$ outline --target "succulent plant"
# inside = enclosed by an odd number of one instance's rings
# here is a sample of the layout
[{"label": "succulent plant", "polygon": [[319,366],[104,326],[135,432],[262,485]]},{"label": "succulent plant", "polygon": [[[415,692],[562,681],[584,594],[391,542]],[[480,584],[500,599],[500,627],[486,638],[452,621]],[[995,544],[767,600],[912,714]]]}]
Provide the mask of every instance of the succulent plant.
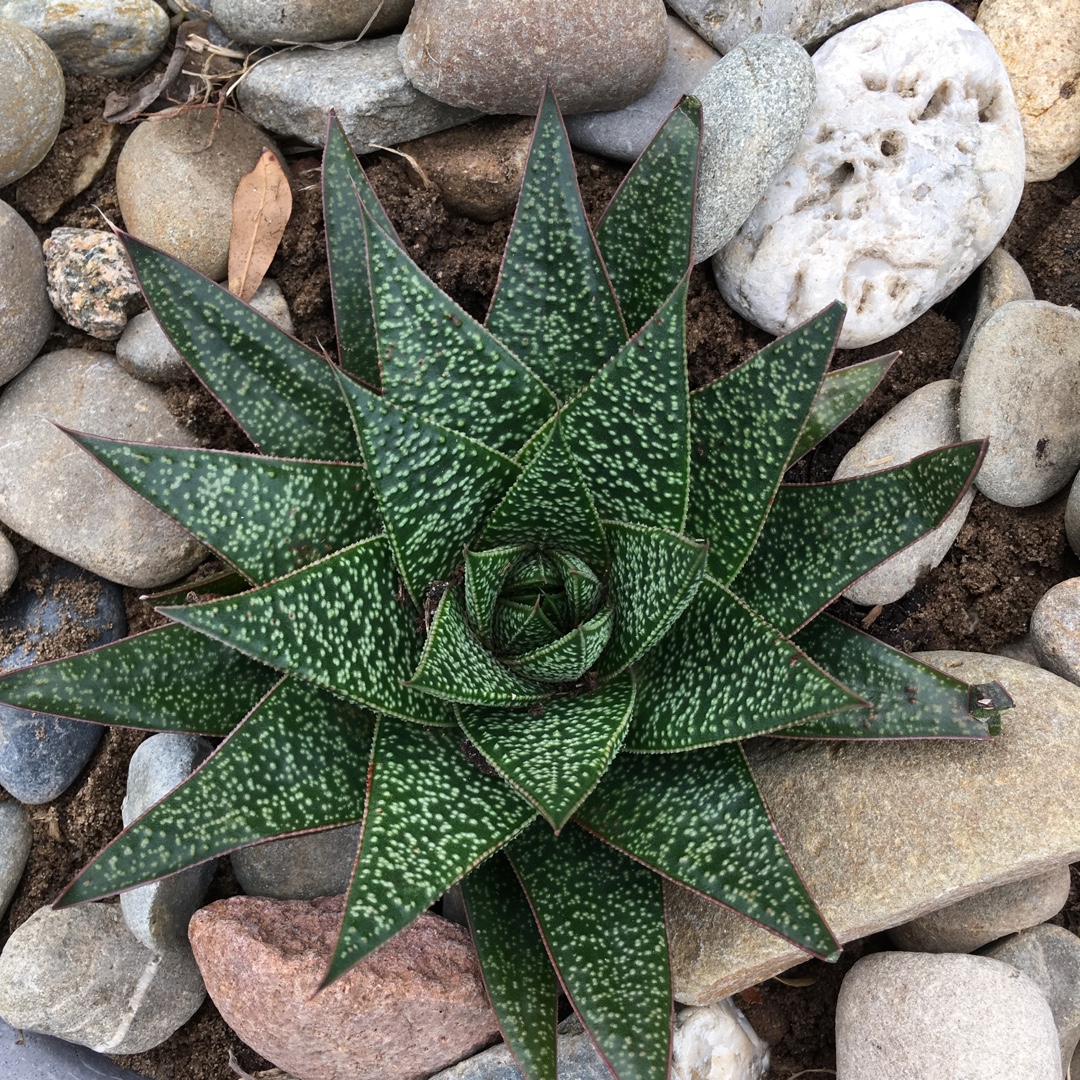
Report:
[{"label": "succulent plant", "polygon": [[605,1059],[621,1080],[667,1075],[673,998],[661,883],[665,877],[748,916],[814,954],[833,956],[838,947],[775,832],[739,741],[763,734],[839,739],[992,736],[1005,700],[995,687],[970,688],[820,612],[853,580],[942,521],[981,460],[981,444],[954,445],[872,476],[818,485],[784,484],[785,470],[848,415],[881,377],[889,358],[827,372],[844,309],[837,304],[710,385],[689,393],[684,337],[701,109],[692,98],[680,103],[616,194],[593,233],[586,220],[560,115],[550,93],[542,104],[495,296],[481,325],[413,265],[336,123],[329,124],[322,179],[339,362],[307,349],[218,285],[130,236],[124,241],[149,303],[177,349],[258,446],[260,454],[129,444],[72,432],[83,447],[220,555],[231,570],[177,592],[167,626],[0,678],[0,700],[14,706],[109,724],[225,737],[197,773],[128,828],[66,888],[61,905],[100,898],[266,838],[364,822],[330,982],[460,883],[489,993],[506,1040],[530,1080],[553,1078],[559,984]]}]

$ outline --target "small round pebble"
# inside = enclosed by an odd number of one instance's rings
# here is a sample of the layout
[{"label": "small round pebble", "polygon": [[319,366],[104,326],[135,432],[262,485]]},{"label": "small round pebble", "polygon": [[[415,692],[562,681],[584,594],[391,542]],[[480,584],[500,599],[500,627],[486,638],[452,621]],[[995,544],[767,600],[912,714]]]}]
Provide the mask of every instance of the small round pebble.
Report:
[{"label": "small round pebble", "polygon": [[323,42],[355,39],[366,29],[365,37],[403,29],[414,0],[352,0],[348,4],[337,0],[306,0],[302,3],[282,3],[278,0],[213,0],[213,18],[234,41],[249,44],[266,45],[278,42]]},{"label": "small round pebble", "polygon": [[494,113],[535,114],[548,79],[564,113],[621,109],[643,95],[656,81],[667,59],[666,11],[661,0],[479,0],[417,0],[399,46],[406,76],[419,90],[444,103]]},{"label": "small round pebble", "polygon": [[1041,597],[1032,614],[1030,627],[1032,644],[1040,665],[1075,684],[1080,685],[1080,578],[1071,578],[1052,587]]},{"label": "small round pebble", "polygon": [[226,276],[233,200],[239,180],[253,169],[265,147],[278,151],[262,131],[238,112],[224,111],[216,125],[216,110],[206,109],[161,120],[144,120],[130,135],[117,161],[116,179],[118,202],[128,230],[139,239],[159,247],[217,282]]},{"label": "small round pebble", "polygon": [[900,1077],[939,1080],[1062,1080],[1057,1029],[1048,1003],[1032,980],[1007,964],[983,956],[882,952],[863,957],[850,969],[842,984],[836,1010],[836,1080],[896,1080]]},{"label": "small round pebble", "polygon": [[975,334],[968,356],[959,405],[960,435],[965,440],[989,437],[989,448],[975,482],[980,491],[995,502],[1014,507],[1032,506],[1051,497],[1071,480],[1080,466],[1080,311],[1042,301],[1017,301],[1000,306]]},{"label": "small round pebble", "polygon": [[59,62],[49,47],[32,31],[11,20],[0,18],[0,69],[3,73],[0,88],[0,187],[7,186],[31,171],[47,155],[59,132],[65,106],[65,81]]},{"label": "small round pebble", "polygon": [[119,240],[112,233],[90,229],[62,227],[54,229],[43,245],[47,274],[49,299],[56,310],[66,322],[99,339],[112,341],[121,334],[127,322],[129,310],[141,300],[141,290]]},{"label": "small round pebble", "polygon": [[76,75],[94,75],[109,78],[129,78],[139,74],[152,64],[165,46],[170,27],[167,13],[153,0],[80,0],[76,3],[62,3],[55,0],[8,0],[0,3],[0,17],[18,22],[42,38],[54,51],[64,71]]},{"label": "small round pebble", "polygon": [[[116,346],[116,362],[132,376],[149,383],[167,385],[189,377],[191,369],[172,345],[152,312],[142,312],[129,320]],[[265,278],[249,303],[287,333],[292,334],[294,329],[287,303],[279,285],[272,279]]]},{"label": "small round pebble", "polygon": [[17,577],[19,566],[17,553],[10,540],[4,535],[0,533],[0,595],[4,594],[11,588]]},{"label": "small round pebble", "polygon": [[360,837],[360,825],[356,824],[252,845],[232,852],[230,859],[237,880],[248,895],[285,900],[307,900],[344,893],[349,885]]},{"label": "small round pebble", "polygon": [[33,833],[25,807],[17,801],[0,802],[0,917],[4,914],[18,886],[32,845]]},{"label": "small round pebble", "polygon": [[1069,865],[1063,864],[1019,881],[993,887],[889,930],[889,936],[894,945],[903,950],[938,953],[967,953],[1016,931],[1027,929],[1055,916],[1067,902],[1070,886]]},{"label": "small round pebble", "polygon": [[7,382],[27,365],[44,345],[53,324],[53,309],[48,296],[45,268],[41,246],[32,229],[14,209],[0,200],[0,384]]}]

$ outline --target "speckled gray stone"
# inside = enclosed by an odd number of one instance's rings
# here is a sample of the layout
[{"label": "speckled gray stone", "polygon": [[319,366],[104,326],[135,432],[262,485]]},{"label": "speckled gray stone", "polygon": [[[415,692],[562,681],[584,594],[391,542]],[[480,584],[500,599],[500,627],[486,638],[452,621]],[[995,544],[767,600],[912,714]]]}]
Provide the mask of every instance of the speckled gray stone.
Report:
[{"label": "speckled gray stone", "polygon": [[0,917],[4,914],[20,881],[31,847],[33,835],[25,807],[19,801],[12,800],[0,803]]},{"label": "speckled gray stone", "polygon": [[1042,873],[1008,884],[997,886],[893,928],[889,932],[889,938],[898,948],[908,951],[943,953],[967,953],[1020,930],[1027,929],[1055,916],[1067,902],[1070,886],[1070,868],[1063,864]]},{"label": "speckled gray stone", "polygon": [[1032,645],[1040,665],[1080,686],[1080,578],[1071,578],[1054,585],[1040,599],[1031,616],[1030,630]]},{"label": "speckled gray stone", "polygon": [[1004,643],[992,651],[997,654],[1037,667],[1041,666],[1029,633],[1019,640]]},{"label": "speckled gray stone", "polygon": [[704,77],[720,58],[719,54],[680,20],[669,14],[667,18],[668,56],[656,81],[644,95],[622,109],[604,112],[579,113],[565,118],[568,135],[575,148],[630,163],[638,158],[682,95],[692,93]]},{"label": "speckled gray stone", "polygon": [[0,116],[4,117],[0,129],[0,188],[10,184],[32,170],[50,150],[59,132],[65,106],[65,81],[59,62],[46,44],[30,30],[8,19],[0,19],[0,71],[4,72],[0,85]]},{"label": "speckled gray stone", "polygon": [[983,956],[880,952],[863,957],[850,969],[841,986],[836,1013],[836,1074],[837,1080],[1035,1080],[1061,1080],[1057,1032],[1049,1005],[1033,981],[1009,965]]},{"label": "speckled gray stone", "polygon": [[[1017,705],[1002,716],[1002,733],[992,742],[943,741],[814,743],[787,749],[770,740],[747,745],[755,777],[790,853],[829,926],[841,943],[878,932],[970,895],[1080,858],[1080,725],[1080,689],[1053,674],[1004,657],[960,652],[915,654],[961,680],[978,683],[999,678]],[[799,964],[806,955],[764,929],[683,889],[666,889],[675,993],[679,1001],[698,1004],[718,999]]]},{"label": "speckled gray stone", "polygon": [[235,42],[264,45],[282,41],[293,42],[325,42],[357,38],[367,27],[367,37],[402,29],[407,20],[414,0],[352,0],[348,4],[337,0],[309,0],[299,3],[276,0],[213,0],[213,18]]},{"label": "speckled gray stone", "polygon": [[398,58],[397,34],[328,52],[312,48],[281,51],[255,67],[240,84],[237,94],[246,114],[267,129],[284,136],[294,136],[316,146],[324,143],[329,109],[334,108],[356,153],[370,153],[375,145],[390,146],[463,123],[480,115],[477,110],[456,108],[428,97],[410,83]]},{"label": "speckled gray stone", "polygon": [[226,109],[220,116],[212,108],[165,119],[142,121],[131,134],[118,158],[116,173],[117,196],[126,227],[133,235],[168,252],[216,281],[226,276],[233,201],[238,181],[253,169],[265,147],[278,151],[268,136],[243,115]]},{"label": "speckled gray stone", "polygon": [[0,1076],[14,1080],[146,1080],[142,1075],[115,1064],[103,1055],[84,1047],[53,1037],[27,1031],[17,1031],[0,1018]]},{"label": "speckled gray stone", "polygon": [[168,15],[154,0],[78,0],[77,4],[58,0],[7,0],[0,3],[0,17],[18,22],[40,36],[54,51],[64,71],[76,75],[88,74],[112,78],[128,78],[139,74],[152,64],[164,47],[170,30]]},{"label": "speckled gray stone", "polygon": [[992,313],[1005,304],[1013,301],[1034,299],[1033,291],[1025,273],[1019,263],[1001,247],[997,247],[988,257],[978,272],[978,283],[977,306],[975,315],[951,374],[952,379],[962,379],[970,350],[976,334]]},{"label": "speckled gray stone", "polygon": [[285,899],[306,900],[343,893],[348,888],[359,842],[360,828],[357,824],[254,845],[232,852],[230,858],[237,881],[248,895]]},{"label": "speckled gray stone", "polygon": [[[171,344],[154,315],[148,311],[134,316],[128,322],[116,346],[116,360],[121,367],[133,376],[147,382],[166,385],[188,377],[192,371]],[[288,334],[292,334],[294,329],[287,302],[278,284],[273,279],[265,278],[250,302],[251,306],[271,320]]]},{"label": "speckled gray stone", "polygon": [[129,489],[52,424],[50,419],[74,429],[117,439],[194,446],[197,440],[168,412],[163,392],[125,373],[109,354],[67,349],[41,356],[5,388],[0,399],[0,521],[35,543],[112,581],[138,588],[152,588],[178,579],[200,562],[206,551],[189,533]]},{"label": "speckled gray stone", "polygon": [[[156,952],[173,949],[190,950],[187,938],[187,927],[191,916],[201,903],[215,871],[216,859],[120,894],[120,906],[129,930],[146,947]],[[126,827],[188,777],[212,750],[211,744],[201,737],[170,732],[155,734],[138,746],[129,763],[127,790],[122,806],[122,821]]]},{"label": "speckled gray stone", "polygon": [[1064,927],[1046,923],[1025,930],[983,949],[981,954],[1011,965],[1034,981],[1049,1004],[1058,1030],[1063,1072],[1069,1067],[1080,1038],[1080,939]]},{"label": "speckled gray stone", "polygon": [[712,256],[734,236],[799,143],[815,98],[816,83],[814,66],[805,50],[789,39],[776,35],[755,35],[727,54],[700,82],[695,91],[703,110],[703,134],[695,221],[694,260],[699,262]]},{"label": "speckled gray stone", "polygon": [[126,1054],[143,1052],[163,1042],[194,1014],[206,996],[203,983],[191,954],[177,951],[158,956],[131,936],[117,904],[96,903],[61,909],[41,908],[10,936],[0,958],[0,1017],[13,1026],[65,1038],[103,1053]]},{"label": "speckled gray stone", "polygon": [[1009,302],[993,312],[974,337],[968,358],[959,405],[960,434],[964,440],[989,437],[988,451],[975,482],[980,491],[994,501],[1007,506],[1031,506],[1048,499],[1067,484],[1080,468],[1080,310],[1035,300]]},{"label": "speckled gray stone", "polygon": [[33,231],[16,210],[0,200],[0,384],[7,382],[26,366],[44,345],[53,324],[54,312],[47,293],[45,268],[41,245]]},{"label": "speckled gray stone", "polygon": [[[923,386],[902,400],[868,430],[842,460],[834,475],[836,480],[878,472],[905,464],[920,455],[959,441],[957,413],[960,385],[952,380],[939,380]],[[892,603],[904,596],[944,558],[966,521],[974,496],[974,489],[969,489],[939,526],[862,577],[844,592],[844,596],[855,603],[869,606]]]},{"label": "speckled gray stone", "polygon": [[1080,553],[1080,479],[1074,479],[1070,489],[1069,497],[1066,505],[1065,522],[1066,535],[1070,546],[1074,553]]},{"label": "speckled gray stone", "polygon": [[901,4],[905,0],[725,0],[721,4],[715,0],[668,0],[669,6],[679,14],[707,40],[723,53],[728,52],[750,35],[759,33],[781,34],[809,47],[815,46],[850,24]]}]

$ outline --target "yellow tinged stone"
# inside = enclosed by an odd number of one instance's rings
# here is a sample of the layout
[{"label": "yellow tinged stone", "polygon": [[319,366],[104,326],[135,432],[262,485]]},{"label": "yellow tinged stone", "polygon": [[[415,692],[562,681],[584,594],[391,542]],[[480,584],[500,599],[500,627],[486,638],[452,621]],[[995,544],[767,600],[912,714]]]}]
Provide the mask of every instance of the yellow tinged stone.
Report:
[{"label": "yellow tinged stone", "polygon": [[[999,679],[1016,703],[1002,715],[1002,734],[992,742],[930,741],[800,743],[786,750],[774,739],[750,749],[753,771],[794,861],[835,936],[843,943],[892,927],[992,887],[1028,877],[1080,857],[1080,692],[1080,688],[1049,672],[1002,656],[960,652],[918,654],[918,658],[960,679],[976,683]],[[681,1003],[705,1005],[794,966],[808,958],[804,952],[744,918],[683,889],[666,888],[675,995]]]}]

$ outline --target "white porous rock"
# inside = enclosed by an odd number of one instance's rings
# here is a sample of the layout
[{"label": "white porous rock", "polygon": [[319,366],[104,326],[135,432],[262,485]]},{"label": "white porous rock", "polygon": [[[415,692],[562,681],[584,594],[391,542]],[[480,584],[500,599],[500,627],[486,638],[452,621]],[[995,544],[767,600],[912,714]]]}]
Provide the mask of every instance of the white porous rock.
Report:
[{"label": "white porous rock", "polygon": [[668,0],[668,5],[722,53],[726,53],[752,34],[761,33],[781,34],[811,48],[850,24],[901,4],[905,0],[721,0]]},{"label": "white porous rock", "polygon": [[108,354],[65,348],[39,357],[6,387],[0,397],[0,519],[14,531],[55,554],[109,580],[137,588],[153,588],[181,578],[203,559],[206,551],[189,533],[138,495],[70,439],[55,424],[116,439],[181,446],[196,446],[195,438],[168,412],[163,392],[129,376]]},{"label": "white porous rock", "polygon": [[759,327],[777,335],[787,333],[838,298],[849,306],[839,345],[845,349],[869,345],[896,333],[954,290],[995,247],[1012,219],[1023,189],[1024,153],[1020,119],[1005,68],[985,35],[955,8],[938,0],[929,0],[879,14],[832,37],[813,57],[819,94],[800,144],[734,239],[715,257],[713,265],[720,290],[728,304]]},{"label": "white porous rock", "polygon": [[[902,465],[923,454],[957,442],[960,438],[957,412],[960,384],[952,380],[940,380],[921,387],[903,400],[869,429],[842,460],[832,479],[837,480],[879,472]],[[963,494],[947,517],[936,528],[859,579],[843,594],[854,603],[869,606],[892,603],[908,593],[925,575],[942,561],[966,521],[975,492],[970,488]]]},{"label": "white porous rock", "polygon": [[959,405],[960,432],[963,439],[989,438],[989,446],[975,484],[989,498],[1005,506],[1031,506],[1050,498],[1071,480],[1080,466],[1080,311],[1042,301],[1017,301],[1000,306],[976,333],[968,356]]}]

